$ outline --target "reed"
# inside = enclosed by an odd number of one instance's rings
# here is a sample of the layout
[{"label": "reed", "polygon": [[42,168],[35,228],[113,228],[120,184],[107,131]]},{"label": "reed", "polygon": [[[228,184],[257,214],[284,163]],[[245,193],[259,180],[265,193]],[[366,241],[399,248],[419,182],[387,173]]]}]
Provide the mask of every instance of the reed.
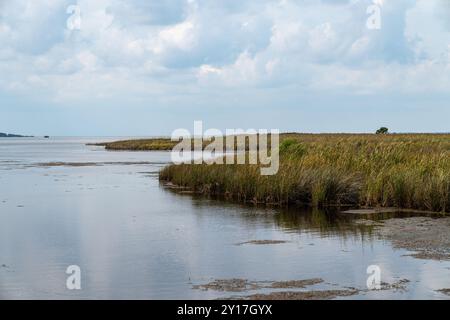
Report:
[{"label": "reed", "polygon": [[350,205],[354,206],[387,207],[395,207],[444,212],[450,212],[450,135],[440,134],[368,135],[334,134],[319,135],[303,134],[283,134],[281,138],[280,153],[280,168],[278,174],[273,176],[260,176],[259,165],[206,165],[169,165],[160,172],[160,180],[191,189],[199,193],[222,196],[244,202],[271,204],[286,206],[293,204],[303,204],[320,207]]}]

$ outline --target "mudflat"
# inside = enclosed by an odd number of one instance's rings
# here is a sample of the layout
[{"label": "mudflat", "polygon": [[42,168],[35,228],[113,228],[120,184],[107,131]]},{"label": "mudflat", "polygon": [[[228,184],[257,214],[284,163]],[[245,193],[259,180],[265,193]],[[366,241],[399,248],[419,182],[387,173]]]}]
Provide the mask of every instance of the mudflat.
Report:
[{"label": "mudflat", "polygon": [[446,260],[450,260],[450,217],[439,218],[423,217],[412,217],[410,218],[398,218],[385,220],[380,224],[376,224],[375,229],[380,236],[391,241],[396,248],[403,248],[414,252],[411,256],[421,259]]}]

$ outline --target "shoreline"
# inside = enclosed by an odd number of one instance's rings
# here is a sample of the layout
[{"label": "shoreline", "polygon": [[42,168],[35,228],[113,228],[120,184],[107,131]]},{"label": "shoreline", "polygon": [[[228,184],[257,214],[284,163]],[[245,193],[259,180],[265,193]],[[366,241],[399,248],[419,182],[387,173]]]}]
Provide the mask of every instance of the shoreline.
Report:
[{"label": "shoreline", "polygon": [[[422,210],[398,207],[358,207],[353,204],[342,204],[336,205],[330,204],[322,207],[319,209],[337,209],[339,214],[344,214],[351,215],[356,217],[373,216],[385,214],[403,214],[401,213],[407,214],[443,217],[450,216],[450,212]],[[251,206],[257,206],[281,208],[287,209],[288,208],[315,208],[311,203],[299,203],[288,205],[283,205],[279,203],[256,202],[251,200],[247,201],[240,201],[224,193],[222,194],[211,194],[189,188],[184,186],[173,184],[172,182],[164,180],[160,180],[161,187],[181,195],[194,195],[215,200],[220,201]]]},{"label": "shoreline", "polygon": [[374,226],[374,229],[378,236],[391,242],[394,248],[406,249],[411,252],[408,256],[419,259],[426,260],[450,261],[450,217],[447,216],[438,218],[419,216],[418,217],[396,218],[389,219],[374,223],[371,221],[361,221],[362,224]]},{"label": "shoreline", "polygon": [[[280,171],[276,176],[260,177],[257,165],[168,165],[159,172],[159,179],[163,187],[180,194],[195,195],[247,205],[284,208],[301,207],[335,209],[342,215],[350,215],[355,218],[355,223],[372,226],[379,237],[390,241],[394,247],[408,250],[414,258],[430,260],[450,260],[450,135],[393,135],[387,136],[365,135],[301,135],[289,134],[289,139],[281,139],[280,156]],[[397,214],[401,216],[393,218],[389,214]],[[139,145],[142,141],[138,141],[129,142]]]},{"label": "shoreline", "polygon": [[[354,225],[360,225],[369,227],[373,227],[374,232],[379,238],[391,241],[393,248],[404,249],[411,252],[408,256],[418,259],[427,260],[450,261],[450,214],[446,213],[400,208],[365,208],[363,209],[354,209],[342,211],[338,210],[336,214],[346,216],[351,216]],[[186,188],[163,183],[163,186],[169,190],[181,195],[191,195],[195,193],[186,190]],[[271,245],[285,242],[277,240],[268,239],[258,241],[254,240],[236,244],[237,245],[249,244],[266,245]],[[224,198],[213,197],[214,200],[231,203]],[[249,203],[245,203],[234,201],[230,202],[239,205],[250,205]],[[306,208],[306,206],[298,206],[298,209]],[[296,207],[288,207],[292,210]],[[322,209],[332,209],[330,207]],[[276,207],[281,209],[280,205]]]},{"label": "shoreline", "polygon": [[[309,210],[318,209],[340,215],[351,217],[359,224],[370,226],[376,226],[378,219],[385,220],[394,219],[405,219],[413,217],[450,218],[450,212],[445,212],[421,210],[412,209],[397,207],[371,207],[357,208],[353,205],[331,205],[318,208],[306,203],[284,206],[277,203],[257,203],[249,201],[245,202],[221,195],[213,195],[192,190],[187,187],[179,186],[167,181],[160,181],[160,185],[167,190],[181,196],[195,196],[199,199],[211,200],[228,204],[238,205],[248,207],[288,210]],[[377,219],[377,220],[369,220],[371,219]]]},{"label": "shoreline", "polygon": [[[257,165],[168,165],[159,173],[160,181],[173,188],[185,187],[184,192],[214,196],[239,202],[283,207],[295,205],[322,207],[344,207],[359,209],[353,214],[364,214],[363,208],[401,208],[401,210],[417,210],[424,213],[450,212],[450,134],[391,134],[387,135],[365,134],[316,134],[284,133],[280,136],[280,169],[276,176],[262,177],[255,172],[261,167]],[[89,144],[103,147],[110,151],[170,151],[178,142],[174,142],[167,138],[154,138],[117,141]]]},{"label": "shoreline", "polygon": [[260,173],[261,165],[243,164],[186,164],[166,166],[160,173],[160,180],[168,182],[196,193],[223,197],[247,203],[289,206],[298,204],[322,208],[327,207],[379,208],[398,208],[434,212],[450,212],[450,135],[394,135],[390,136],[330,135],[314,135],[308,136],[291,134],[288,139],[281,139],[279,151],[279,171],[274,175],[263,177]]}]

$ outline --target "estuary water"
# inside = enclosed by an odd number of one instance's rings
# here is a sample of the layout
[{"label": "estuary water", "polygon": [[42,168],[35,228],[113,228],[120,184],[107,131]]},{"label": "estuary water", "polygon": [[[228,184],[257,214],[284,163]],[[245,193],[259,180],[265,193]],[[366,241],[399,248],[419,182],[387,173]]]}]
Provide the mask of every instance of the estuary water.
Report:
[{"label": "estuary water", "polygon": [[[176,193],[162,186],[158,180],[158,171],[171,160],[168,152],[108,152],[102,148],[85,144],[121,138],[8,138],[0,140],[0,299],[210,299],[243,296],[276,289],[224,290],[201,290],[196,287],[219,279],[243,279],[254,282],[299,280],[321,278],[323,282],[301,290],[344,290],[349,287],[361,290],[358,294],[337,299],[449,299],[437,290],[450,287],[450,263],[412,258],[406,250],[393,248],[390,242],[376,237],[369,227],[354,224],[350,216],[313,210],[258,208]],[[367,268],[371,265],[379,266],[383,283],[393,284],[406,279],[402,287],[375,291],[367,290]],[[81,290],[68,290],[66,269],[73,264],[80,267]]]}]

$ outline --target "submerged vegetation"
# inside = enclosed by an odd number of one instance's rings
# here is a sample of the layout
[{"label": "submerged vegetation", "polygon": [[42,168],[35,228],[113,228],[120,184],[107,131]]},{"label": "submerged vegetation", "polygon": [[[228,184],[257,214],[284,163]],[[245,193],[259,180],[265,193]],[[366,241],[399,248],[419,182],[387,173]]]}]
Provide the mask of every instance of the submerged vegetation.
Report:
[{"label": "submerged vegetation", "polygon": [[303,204],[318,207],[350,205],[354,206],[389,207],[407,208],[443,212],[450,212],[450,135],[441,134],[375,135],[326,134],[322,135],[302,134],[285,134],[281,136],[280,155],[280,168],[278,174],[271,176],[261,176],[258,165],[230,165],[212,164],[192,165],[188,164],[167,166],[160,173],[160,180],[191,189],[196,192],[211,195],[222,196],[244,202],[260,203],[287,206],[293,204]]}]

